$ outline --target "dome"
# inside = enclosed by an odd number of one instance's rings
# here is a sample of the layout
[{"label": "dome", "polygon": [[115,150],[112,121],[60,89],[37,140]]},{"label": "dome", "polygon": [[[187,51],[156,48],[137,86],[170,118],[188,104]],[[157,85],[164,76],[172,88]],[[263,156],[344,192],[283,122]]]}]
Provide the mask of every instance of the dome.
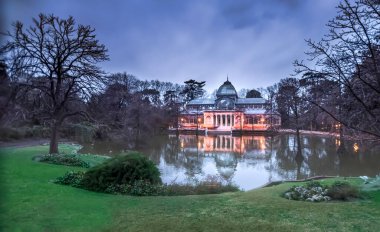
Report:
[{"label": "dome", "polygon": [[228,79],[227,79],[219,88],[216,94],[217,97],[230,96],[237,97],[237,93],[234,87]]}]

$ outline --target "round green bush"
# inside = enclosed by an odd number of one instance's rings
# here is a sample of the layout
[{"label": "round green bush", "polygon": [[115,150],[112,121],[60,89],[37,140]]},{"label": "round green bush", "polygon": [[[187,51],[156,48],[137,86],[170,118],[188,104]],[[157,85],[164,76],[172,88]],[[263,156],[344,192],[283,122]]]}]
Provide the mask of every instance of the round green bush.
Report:
[{"label": "round green bush", "polygon": [[144,156],[137,152],[133,152],[126,155],[120,155],[116,157],[109,159],[103,163],[90,169],[84,174],[82,182],[82,186],[87,189],[95,191],[99,191],[104,192],[108,187],[118,185],[132,185],[138,181],[144,181],[151,184],[161,184],[160,172],[153,162],[149,160]]},{"label": "round green bush", "polygon": [[335,181],[331,186],[328,191],[327,195],[336,200],[347,200],[351,198],[359,198],[360,196],[359,190],[358,187],[354,186],[347,182],[343,181]]}]

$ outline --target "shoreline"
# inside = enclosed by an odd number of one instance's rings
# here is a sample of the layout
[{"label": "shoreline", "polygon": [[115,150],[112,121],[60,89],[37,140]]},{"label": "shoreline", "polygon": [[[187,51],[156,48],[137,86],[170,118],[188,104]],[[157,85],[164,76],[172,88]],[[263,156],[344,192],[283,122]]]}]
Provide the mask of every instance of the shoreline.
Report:
[{"label": "shoreline", "polygon": [[[320,131],[300,130],[300,134],[303,135],[311,135],[327,137],[331,137],[339,139],[339,133],[331,132]],[[362,137],[346,135],[343,135],[343,139],[347,140],[351,140],[364,141],[362,140],[371,141],[380,141],[380,138],[365,136],[366,135],[362,135]],[[296,132],[296,130],[292,129],[282,129],[278,130],[279,135],[280,134],[295,134]]]}]

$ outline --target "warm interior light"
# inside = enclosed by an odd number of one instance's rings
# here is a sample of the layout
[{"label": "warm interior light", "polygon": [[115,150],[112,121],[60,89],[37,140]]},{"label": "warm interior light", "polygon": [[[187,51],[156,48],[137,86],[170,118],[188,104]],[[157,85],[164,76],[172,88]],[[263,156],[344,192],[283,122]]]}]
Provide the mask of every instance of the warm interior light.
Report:
[{"label": "warm interior light", "polygon": [[355,142],[353,146],[354,152],[358,152],[359,150],[359,145],[356,143]]}]

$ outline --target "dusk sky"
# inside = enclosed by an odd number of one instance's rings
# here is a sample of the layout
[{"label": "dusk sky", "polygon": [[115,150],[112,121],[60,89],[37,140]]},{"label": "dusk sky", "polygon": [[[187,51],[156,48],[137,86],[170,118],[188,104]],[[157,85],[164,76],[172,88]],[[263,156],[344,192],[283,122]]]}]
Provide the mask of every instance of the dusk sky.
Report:
[{"label": "dusk sky", "polygon": [[266,87],[275,83],[291,74],[293,70],[292,62],[296,59],[305,59],[304,53],[307,49],[304,39],[319,40],[327,31],[325,24],[336,15],[336,6],[339,0],[235,0],[231,1],[195,0],[190,1],[174,0],[130,0],[126,1],[74,0],[61,1],[43,0],[4,0],[1,7],[5,16],[3,28],[8,29],[12,21],[19,20],[27,24],[40,13],[53,14],[65,18],[70,15],[74,17],[77,23],[94,26],[98,38],[109,50],[110,61],[99,64],[107,73],[124,72],[135,75],[140,79],[155,79],[180,83],[191,78],[201,81],[206,81],[206,89],[210,92],[215,89],[229,76],[230,81],[235,85],[236,89]]}]

